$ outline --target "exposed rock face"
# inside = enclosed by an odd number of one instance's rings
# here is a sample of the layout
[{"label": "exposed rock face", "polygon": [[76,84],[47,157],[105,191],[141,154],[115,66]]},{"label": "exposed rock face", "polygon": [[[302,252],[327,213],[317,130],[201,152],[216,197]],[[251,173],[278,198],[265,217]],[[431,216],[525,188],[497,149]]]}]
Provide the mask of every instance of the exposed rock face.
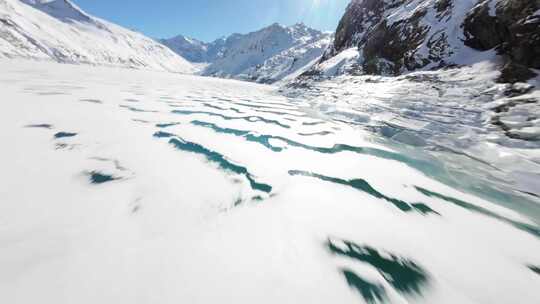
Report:
[{"label": "exposed rock face", "polygon": [[384,1],[376,0],[367,0],[365,1],[352,1],[349,5],[337,28],[333,47],[326,55],[326,57],[332,56],[343,50],[363,43],[366,37],[365,33],[370,32],[381,20],[385,4]]},{"label": "exposed rock face", "polygon": [[500,54],[507,56],[510,62],[504,66],[501,81],[512,82],[529,78],[535,75],[532,71],[528,71],[527,68],[540,68],[540,0],[508,0],[506,1],[484,1],[474,8],[468,15],[463,24],[465,36],[465,44],[475,49],[484,50],[497,48]]},{"label": "exposed rock face", "polygon": [[501,70],[501,74],[497,82],[506,83],[513,83],[525,81],[534,77],[538,75],[526,66],[522,64],[517,63],[511,60],[503,66]]},{"label": "exposed rock face", "polygon": [[[409,71],[421,69],[433,69],[455,65],[469,64],[480,58],[486,57],[494,52],[479,53],[483,51],[496,49],[499,55],[504,55],[512,63],[504,69],[511,74],[507,79],[520,80],[535,74],[527,73],[526,68],[540,68],[540,0],[352,0],[336,31],[334,44],[326,51],[319,64],[309,74],[326,74],[325,63],[348,49],[357,48],[356,64],[347,66],[355,66],[358,70],[353,73],[396,75]],[[344,70],[333,69],[332,73],[340,73]]]},{"label": "exposed rock face", "polygon": [[492,13],[488,2],[477,6],[468,14],[463,24],[465,37],[464,44],[472,48],[484,51],[489,50],[501,44],[503,41],[502,35],[499,33],[502,28],[497,17],[490,14]]},{"label": "exposed rock face", "polygon": [[455,52],[449,40],[449,31],[456,27],[453,17],[453,4],[452,0],[357,0],[353,0],[350,4],[336,31],[336,37],[333,47],[324,55],[322,62],[346,49],[357,46],[361,54],[359,67],[367,74],[379,74],[398,75],[406,71],[427,67],[431,68],[446,65],[448,60]]}]

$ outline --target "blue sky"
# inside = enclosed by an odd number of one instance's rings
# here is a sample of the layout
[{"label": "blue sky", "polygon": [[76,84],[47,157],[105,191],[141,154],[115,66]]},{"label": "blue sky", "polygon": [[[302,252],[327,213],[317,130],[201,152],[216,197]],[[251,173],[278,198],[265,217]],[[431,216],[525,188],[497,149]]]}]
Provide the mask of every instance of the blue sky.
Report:
[{"label": "blue sky", "polygon": [[137,30],[155,38],[167,38],[181,34],[208,41],[233,33],[244,33],[259,29],[276,22],[286,25],[303,22],[307,25],[317,29],[334,31],[346,7],[350,0],[144,0],[140,1],[126,0],[73,0],[76,4],[89,13],[131,29]]}]

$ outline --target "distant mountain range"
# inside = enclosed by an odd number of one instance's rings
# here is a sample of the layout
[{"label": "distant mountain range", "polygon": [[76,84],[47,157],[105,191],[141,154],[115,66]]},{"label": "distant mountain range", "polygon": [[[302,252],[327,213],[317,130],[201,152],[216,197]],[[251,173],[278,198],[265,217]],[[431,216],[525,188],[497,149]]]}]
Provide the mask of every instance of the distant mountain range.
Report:
[{"label": "distant mountain range", "polygon": [[277,81],[289,79],[303,72],[319,59],[325,50],[332,43],[332,34],[319,31],[308,27],[301,23],[286,27],[276,23],[261,30],[246,34],[233,34],[225,38],[221,38],[209,43],[202,42],[198,40],[180,35],[170,39],[163,39],[161,42],[183,57],[195,63],[207,63],[200,73],[206,76],[213,76],[246,80],[264,83],[272,83]]},{"label": "distant mountain range", "polygon": [[25,58],[41,60],[50,60],[66,63],[117,66],[158,70],[186,73],[198,73],[202,75],[237,79],[267,83],[291,79],[304,72],[320,58],[332,41],[332,34],[314,30],[301,23],[287,27],[276,24],[248,34],[235,34],[207,43],[180,35],[171,39],[156,40],[93,16],[85,12],[69,0],[0,0],[0,58]]},{"label": "distant mountain range", "polygon": [[64,63],[75,63],[129,67],[136,68],[144,68],[174,72],[191,73],[195,70],[191,63],[156,41],[141,34],[92,16],[86,13],[69,0],[0,0],[0,58],[29,58],[41,60],[51,60]]},{"label": "distant mountain range", "polygon": [[540,66],[540,0],[352,0],[338,26],[335,34],[318,31],[300,23],[288,27],[277,24],[246,34],[234,34],[208,43],[180,35],[170,39],[156,40],[87,14],[69,0],[0,0],[0,58],[28,58],[61,62],[143,68],[245,80],[263,83],[331,77],[346,74],[400,75],[414,70],[428,70],[469,64],[488,59],[501,60],[501,82],[522,81],[533,77]]}]

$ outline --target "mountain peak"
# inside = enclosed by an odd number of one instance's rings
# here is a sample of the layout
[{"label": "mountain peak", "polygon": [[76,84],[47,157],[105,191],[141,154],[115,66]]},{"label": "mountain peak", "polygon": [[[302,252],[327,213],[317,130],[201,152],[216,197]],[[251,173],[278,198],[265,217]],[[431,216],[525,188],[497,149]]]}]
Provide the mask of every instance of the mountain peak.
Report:
[{"label": "mountain peak", "polygon": [[283,28],[284,26],[277,22],[274,22],[274,23],[267,27],[268,28]]},{"label": "mountain peak", "polygon": [[281,79],[304,68],[313,61],[320,57],[330,42],[331,34],[318,31],[309,27],[302,23],[298,23],[290,26],[285,26],[278,23],[274,23],[259,30],[245,34],[233,34],[223,39],[218,39],[210,43],[204,43],[190,42],[185,39],[170,39],[162,40],[163,43],[186,59],[198,63],[205,62],[210,64],[202,71],[202,75],[230,77],[261,82],[273,82]]}]

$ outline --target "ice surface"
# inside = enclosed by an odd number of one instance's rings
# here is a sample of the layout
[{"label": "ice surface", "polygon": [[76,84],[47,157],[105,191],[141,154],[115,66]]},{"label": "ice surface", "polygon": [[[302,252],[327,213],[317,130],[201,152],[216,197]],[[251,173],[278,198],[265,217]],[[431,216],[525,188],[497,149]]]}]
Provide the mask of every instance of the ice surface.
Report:
[{"label": "ice surface", "polygon": [[[495,80],[499,74],[496,70],[496,62],[492,61],[489,54],[484,54],[486,60],[470,66],[434,72],[417,72],[398,77],[362,76],[357,77],[343,76],[325,81],[308,83],[309,90],[303,88],[287,92],[292,96],[300,96],[310,99],[311,106],[328,116],[374,132],[392,140],[414,146],[421,146],[435,155],[443,151],[464,158],[464,162],[454,163],[448,166],[459,171],[465,166],[470,166],[466,173],[482,179],[501,181],[500,186],[511,192],[517,189],[540,196],[540,187],[530,187],[520,179],[512,179],[512,172],[528,171],[538,175],[540,171],[538,160],[540,155],[539,127],[540,107],[540,91],[525,83],[511,85],[497,84]],[[358,117],[370,117],[363,120]]]},{"label": "ice surface", "polygon": [[[458,134],[464,138],[456,142],[481,142],[486,136],[478,108],[482,94],[464,104],[458,97],[491,87],[486,79],[470,81],[476,70],[435,74],[444,83],[450,75],[456,81],[437,86],[444,91],[426,89],[433,84],[413,78],[388,79],[378,78],[352,85],[326,83],[329,95],[315,99],[308,96],[284,97],[275,87],[232,81],[166,73],[9,60],[0,61],[3,115],[0,124],[2,178],[0,188],[0,303],[358,303],[381,298],[393,303],[540,303],[539,278],[534,269],[540,262],[540,232],[537,200],[504,187],[483,196],[477,193],[501,186],[497,178],[479,180],[476,169],[491,173],[499,171],[459,154],[443,150],[431,154],[423,147],[408,147],[422,138],[428,147],[436,140],[462,153],[470,151],[442,141]],[[414,125],[395,142],[369,127],[377,124],[379,109],[391,112],[395,118],[408,118],[408,122],[388,129],[389,134]],[[508,153],[521,173],[514,176],[527,182],[534,169],[534,160],[515,153],[517,146],[505,148],[479,149],[480,153]],[[471,152],[471,156],[499,166],[494,157]],[[327,111],[360,115],[332,117]],[[479,187],[469,190],[451,179]],[[473,133],[454,133],[466,127]],[[372,119],[349,121],[366,115]],[[476,167],[467,167],[468,160]]]}]

